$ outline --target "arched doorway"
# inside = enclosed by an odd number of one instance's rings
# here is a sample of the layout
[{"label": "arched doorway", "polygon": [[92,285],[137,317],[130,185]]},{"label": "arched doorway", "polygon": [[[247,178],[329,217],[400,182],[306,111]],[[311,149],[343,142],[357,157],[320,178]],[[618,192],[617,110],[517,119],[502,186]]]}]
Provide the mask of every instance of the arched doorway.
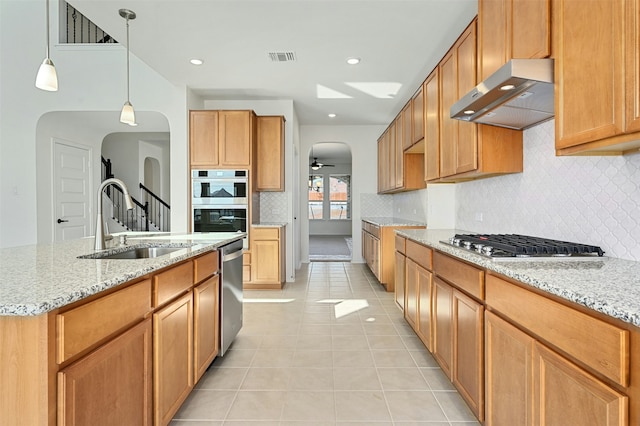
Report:
[{"label": "arched doorway", "polygon": [[347,144],[336,142],[324,142],[314,144],[309,151],[309,178],[307,184],[308,189],[309,261],[351,261],[352,257],[351,181],[352,165],[351,150]]}]

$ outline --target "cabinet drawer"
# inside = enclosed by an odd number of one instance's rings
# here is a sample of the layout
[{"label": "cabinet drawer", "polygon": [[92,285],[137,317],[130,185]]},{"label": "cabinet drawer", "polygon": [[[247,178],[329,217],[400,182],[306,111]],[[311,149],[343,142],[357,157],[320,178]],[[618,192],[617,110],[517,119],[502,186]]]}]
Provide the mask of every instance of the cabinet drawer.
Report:
[{"label": "cabinet drawer", "polygon": [[193,262],[189,261],[174,267],[164,272],[158,274],[153,277],[153,306],[157,307],[167,302],[173,298],[179,295],[191,287],[194,283],[193,278],[194,277]]},{"label": "cabinet drawer", "polygon": [[57,314],[56,319],[57,352],[56,359],[59,364],[115,333],[140,320],[151,310],[151,280],[145,280],[138,283],[63,313]]},{"label": "cabinet drawer", "polygon": [[218,272],[219,266],[219,257],[217,251],[214,251],[199,257],[194,260],[194,282],[199,282],[212,275]]},{"label": "cabinet drawer", "polygon": [[433,263],[433,267],[436,274],[473,296],[481,300],[484,298],[484,271],[440,253],[435,253]]},{"label": "cabinet drawer", "polygon": [[396,251],[401,252],[399,253],[405,254],[406,240],[404,237],[396,235],[395,238],[395,247]]},{"label": "cabinet drawer", "polygon": [[249,265],[243,265],[243,282],[250,282],[251,280],[251,266]]},{"label": "cabinet drawer", "polygon": [[406,245],[406,255],[417,263],[425,269],[432,270],[432,250],[422,245],[410,240],[407,240]]},{"label": "cabinet drawer", "polygon": [[368,222],[365,222],[365,230],[377,238],[380,238],[380,229],[378,225],[372,224]]},{"label": "cabinet drawer", "polygon": [[531,331],[535,335],[598,372],[623,386],[629,386],[629,340],[628,331],[619,328],[571,308],[493,276],[487,276],[486,291],[486,305],[503,314],[516,323]]},{"label": "cabinet drawer", "polygon": [[270,240],[279,239],[279,228],[254,227],[252,230],[252,240]]},{"label": "cabinet drawer", "polygon": [[247,251],[244,251],[243,254],[243,265],[245,265],[246,266],[251,264],[251,252]]}]

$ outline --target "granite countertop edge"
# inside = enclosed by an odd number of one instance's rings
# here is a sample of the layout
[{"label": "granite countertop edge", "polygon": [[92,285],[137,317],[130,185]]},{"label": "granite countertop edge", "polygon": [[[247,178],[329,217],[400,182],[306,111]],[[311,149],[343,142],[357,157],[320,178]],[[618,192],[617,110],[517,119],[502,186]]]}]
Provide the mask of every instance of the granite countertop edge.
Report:
[{"label": "granite countertop edge", "polygon": [[[245,234],[227,235],[221,239],[192,234],[175,235],[149,234],[148,240],[138,235],[129,239],[125,245],[120,245],[116,240],[109,241],[107,249],[100,251],[93,250],[94,239],[90,238],[57,243],[34,245],[0,249],[0,316],[34,316],[46,313],[170,266],[243,238]],[[118,259],[78,258],[78,256],[90,256],[124,251],[132,247],[149,247],[151,246],[174,247],[183,249],[157,258],[141,259]]]},{"label": "granite countertop edge", "polygon": [[360,220],[368,222],[381,227],[388,226],[421,226],[426,227],[426,223],[423,222],[404,219],[392,217],[364,217]]},{"label": "granite countertop edge", "polygon": [[498,262],[462,249],[440,243],[457,233],[471,233],[467,231],[453,229],[445,230],[430,230],[396,230],[397,234],[488,270],[510,278],[529,286],[633,325],[640,328],[640,262],[603,256],[589,261],[558,261],[554,260]]}]

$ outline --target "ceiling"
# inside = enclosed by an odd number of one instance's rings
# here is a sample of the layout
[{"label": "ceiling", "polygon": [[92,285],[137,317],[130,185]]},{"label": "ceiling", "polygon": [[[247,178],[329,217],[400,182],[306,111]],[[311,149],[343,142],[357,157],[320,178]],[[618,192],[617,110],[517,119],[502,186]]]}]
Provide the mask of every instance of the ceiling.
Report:
[{"label": "ceiling", "polygon": [[[131,52],[175,85],[190,88],[205,99],[260,100],[293,100],[300,125],[386,125],[392,120],[477,12],[477,0],[110,0],[69,0],[69,3],[117,40],[126,41],[124,20],[117,14],[120,8],[132,9],[138,16],[130,25]],[[296,61],[275,62],[270,59],[269,52],[294,52]],[[361,57],[360,65],[347,65],[347,57]],[[193,58],[203,59],[204,64],[196,67],[188,61]],[[135,90],[130,99],[135,106]],[[336,113],[336,118],[329,118],[328,113]]]}]

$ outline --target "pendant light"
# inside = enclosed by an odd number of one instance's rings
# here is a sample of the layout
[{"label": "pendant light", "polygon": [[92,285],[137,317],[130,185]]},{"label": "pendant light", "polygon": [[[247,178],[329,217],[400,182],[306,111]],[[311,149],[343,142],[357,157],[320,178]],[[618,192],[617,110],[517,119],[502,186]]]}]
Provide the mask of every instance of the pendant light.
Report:
[{"label": "pendant light", "polygon": [[46,0],[46,56],[42,64],[40,66],[36,78],[35,86],[40,89],[47,91],[58,91],[58,82],[56,70],[54,65],[50,58],[50,38],[49,15],[49,0]]},{"label": "pendant light", "polygon": [[136,126],[137,124],[135,120],[135,114],[133,106],[130,101],[130,93],[129,86],[130,88],[129,77],[129,51],[130,53],[129,44],[129,20],[132,20],[136,18],[136,14],[132,11],[127,9],[119,9],[119,15],[126,20],[127,60],[127,100],[124,104],[121,113],[120,118],[120,122],[127,124],[131,126]]}]

